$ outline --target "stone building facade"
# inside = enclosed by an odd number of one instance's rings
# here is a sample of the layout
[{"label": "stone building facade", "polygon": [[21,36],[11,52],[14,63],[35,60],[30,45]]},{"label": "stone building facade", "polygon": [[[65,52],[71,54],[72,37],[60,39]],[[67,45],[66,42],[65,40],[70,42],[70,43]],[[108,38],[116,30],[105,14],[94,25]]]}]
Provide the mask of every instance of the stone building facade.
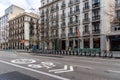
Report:
[{"label": "stone building facade", "polygon": [[24,13],[18,15],[10,20],[9,21],[9,48],[12,49],[22,49],[31,48],[35,47],[33,48],[38,48],[39,42],[39,36],[38,32],[39,30],[38,15],[31,13],[24,12]]},{"label": "stone building facade", "polygon": [[44,48],[45,47],[49,49],[58,49],[67,50],[69,47],[74,48],[74,47],[81,48],[101,48],[101,50],[107,49],[108,46],[107,41],[107,35],[111,28],[111,22],[110,20],[111,16],[106,13],[111,9],[111,5],[114,5],[115,1],[113,0],[41,0],[41,7],[39,8],[40,14],[40,35],[41,44],[44,44]]}]

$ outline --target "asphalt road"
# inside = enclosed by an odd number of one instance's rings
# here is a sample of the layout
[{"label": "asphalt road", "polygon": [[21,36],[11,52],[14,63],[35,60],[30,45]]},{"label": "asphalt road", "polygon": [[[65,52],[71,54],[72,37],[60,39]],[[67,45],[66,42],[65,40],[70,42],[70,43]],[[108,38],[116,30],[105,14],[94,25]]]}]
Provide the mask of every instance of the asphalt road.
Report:
[{"label": "asphalt road", "polygon": [[118,59],[108,59],[89,57],[84,57],[66,56],[58,55],[54,56],[52,55],[40,56],[27,53],[19,52],[4,51],[0,51],[0,80],[120,80],[120,60]]}]

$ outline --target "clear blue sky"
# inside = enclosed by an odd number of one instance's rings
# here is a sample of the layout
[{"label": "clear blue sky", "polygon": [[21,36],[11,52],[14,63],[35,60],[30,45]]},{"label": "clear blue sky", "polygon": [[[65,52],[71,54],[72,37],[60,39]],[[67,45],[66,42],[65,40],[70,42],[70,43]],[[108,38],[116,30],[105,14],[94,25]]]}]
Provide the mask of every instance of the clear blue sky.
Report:
[{"label": "clear blue sky", "polygon": [[40,6],[40,0],[0,0],[0,17],[4,14],[4,10],[8,7],[13,4],[25,9],[26,11],[30,11],[31,8],[38,9]]}]

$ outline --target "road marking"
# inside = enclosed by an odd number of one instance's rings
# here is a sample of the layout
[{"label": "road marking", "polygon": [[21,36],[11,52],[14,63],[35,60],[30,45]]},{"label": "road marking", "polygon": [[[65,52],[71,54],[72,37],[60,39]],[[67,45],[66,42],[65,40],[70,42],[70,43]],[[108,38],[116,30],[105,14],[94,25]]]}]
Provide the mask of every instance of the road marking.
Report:
[{"label": "road marking", "polygon": [[82,68],[89,69],[96,69],[91,67],[86,66],[74,65],[73,66]]},{"label": "road marking", "polygon": [[62,73],[74,71],[73,66],[70,66],[70,70],[58,71],[54,72],[57,73]]},{"label": "road marking", "polygon": [[6,64],[16,67],[27,70],[41,74],[49,76],[57,79],[64,80],[70,80],[70,79],[62,77],[55,75],[44,72],[36,70],[29,68],[18,65],[11,63],[1,60],[0,61],[0,62]]},{"label": "road marking", "polygon": [[68,65],[64,65],[64,68],[63,69],[59,69],[49,70],[49,72],[60,73],[62,73],[74,71],[73,66],[70,66],[70,69],[68,69]]},{"label": "road marking", "polygon": [[112,70],[107,70],[108,72],[119,73],[120,75],[120,71]]},{"label": "road marking", "polygon": [[115,64],[116,66],[120,66],[120,64]]},{"label": "road marking", "polygon": [[64,70],[68,69],[67,68],[67,64],[66,66],[65,64],[63,69],[59,69],[49,70],[49,72],[59,71]]},{"label": "road marking", "polygon": [[33,59],[17,59],[10,61],[13,63],[20,64],[24,64],[35,63],[37,61]]},{"label": "road marking", "polygon": [[56,66],[54,63],[50,62],[41,62],[42,66],[47,68],[48,69]]},{"label": "road marking", "polygon": [[29,67],[34,68],[38,69],[36,68],[41,68],[43,67],[39,64],[31,64],[29,65],[27,66]]},{"label": "road marking", "polygon": [[40,68],[44,67],[48,69],[56,66],[57,65],[53,65],[55,64],[51,62],[41,62],[41,64],[29,64],[28,67],[35,68]]}]

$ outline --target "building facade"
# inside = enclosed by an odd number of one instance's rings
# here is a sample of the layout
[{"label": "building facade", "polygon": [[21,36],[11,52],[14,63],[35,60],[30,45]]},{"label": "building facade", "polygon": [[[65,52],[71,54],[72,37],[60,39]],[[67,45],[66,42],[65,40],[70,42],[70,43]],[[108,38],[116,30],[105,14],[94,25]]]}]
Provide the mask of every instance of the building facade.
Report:
[{"label": "building facade", "polygon": [[39,8],[40,14],[40,32],[41,38],[40,36],[41,42],[41,44],[44,44],[44,48],[45,47],[49,49],[59,49],[66,50],[69,48],[75,48],[73,47],[80,48],[101,48],[101,50],[108,49],[107,38],[107,36],[106,36],[110,30],[111,26],[110,20],[111,16],[106,13],[111,9],[111,5],[114,5],[115,1],[113,0],[41,0],[41,7]]},{"label": "building facade", "polygon": [[8,21],[15,16],[19,14],[24,12],[25,10],[15,5],[12,5],[5,10],[5,14],[4,15],[0,17],[0,47],[1,49],[5,49],[8,48],[9,44],[8,46],[8,39],[9,31],[8,33],[9,30]]},{"label": "building facade", "polygon": [[35,47],[33,48],[38,48],[39,40],[38,29],[39,31],[38,16],[36,14],[24,12],[25,13],[20,14],[13,18],[9,20],[9,48],[12,49],[22,49],[31,48]]},{"label": "building facade", "polygon": [[112,26],[111,24],[111,30],[108,35],[108,39],[109,49],[113,51],[120,51],[120,0],[116,0],[115,7],[115,15],[112,22],[111,21]]}]

